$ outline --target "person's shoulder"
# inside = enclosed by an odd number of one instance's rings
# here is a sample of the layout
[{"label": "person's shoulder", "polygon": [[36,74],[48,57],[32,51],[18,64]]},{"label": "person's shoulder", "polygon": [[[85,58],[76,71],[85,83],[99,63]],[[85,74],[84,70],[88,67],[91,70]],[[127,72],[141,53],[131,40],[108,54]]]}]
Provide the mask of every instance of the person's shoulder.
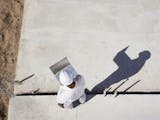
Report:
[{"label": "person's shoulder", "polygon": [[82,75],[78,74],[76,77],[76,81],[79,83],[85,83],[85,79],[84,78]]},{"label": "person's shoulder", "polygon": [[82,78],[84,77],[80,74],[78,74],[75,79],[78,80],[84,79]]}]

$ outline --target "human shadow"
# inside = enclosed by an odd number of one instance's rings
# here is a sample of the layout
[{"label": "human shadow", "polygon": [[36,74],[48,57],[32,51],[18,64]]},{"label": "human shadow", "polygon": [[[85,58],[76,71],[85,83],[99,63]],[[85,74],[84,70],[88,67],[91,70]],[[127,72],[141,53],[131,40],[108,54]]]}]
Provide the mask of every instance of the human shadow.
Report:
[{"label": "human shadow", "polygon": [[113,84],[119,82],[124,79],[128,79],[130,77],[134,75],[140,71],[144,65],[146,61],[146,60],[150,58],[151,54],[149,51],[146,51],[140,52],[138,58],[132,60],[125,52],[128,48],[128,47],[125,48],[119,52],[117,54],[113,60],[117,65],[118,67],[119,68],[103,81],[95,86],[91,91],[95,93],[101,93],[107,88]]},{"label": "human shadow", "polygon": [[[127,79],[132,76],[139,72],[142,68],[147,60],[150,58],[151,54],[149,51],[144,51],[140,52],[138,58],[134,59],[132,59],[127,55],[125,51],[127,50],[129,46],[127,46],[127,47],[123,49],[119,52],[117,54],[114,58],[113,61],[117,64],[118,68],[110,75],[104,80],[92,88],[94,89],[90,90],[92,91],[86,90],[86,93],[92,93],[89,95],[87,95],[87,101],[88,101],[93,98],[96,94],[100,94],[104,92],[103,91],[107,88],[108,88],[113,84],[120,82],[122,80]],[[75,102],[74,107],[78,106],[78,104],[79,103]]]}]

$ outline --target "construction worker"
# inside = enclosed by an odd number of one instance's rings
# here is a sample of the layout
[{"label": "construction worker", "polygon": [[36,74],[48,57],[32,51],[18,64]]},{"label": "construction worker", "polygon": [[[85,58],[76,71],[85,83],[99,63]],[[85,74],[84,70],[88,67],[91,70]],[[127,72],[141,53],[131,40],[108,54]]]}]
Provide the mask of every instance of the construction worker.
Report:
[{"label": "construction worker", "polygon": [[80,104],[85,103],[86,99],[86,95],[84,91],[85,87],[85,81],[83,77],[83,76],[77,74],[76,76],[71,72],[66,70],[62,70],[59,75],[60,86],[57,96],[57,102],[60,107],[65,108],[73,108],[73,104],[72,103],[77,100],[79,100]]}]

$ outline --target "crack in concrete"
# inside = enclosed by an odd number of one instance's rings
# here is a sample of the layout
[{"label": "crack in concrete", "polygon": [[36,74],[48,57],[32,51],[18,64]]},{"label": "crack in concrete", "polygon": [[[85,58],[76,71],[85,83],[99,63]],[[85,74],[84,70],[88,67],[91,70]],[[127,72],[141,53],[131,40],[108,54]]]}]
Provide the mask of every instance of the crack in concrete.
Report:
[{"label": "crack in concrete", "polygon": [[[158,95],[159,94],[160,96],[160,91],[145,92],[138,91],[134,92],[122,92],[124,91],[120,92],[122,91],[117,91],[117,94],[120,95]],[[20,94],[16,94],[16,96],[36,96],[51,95],[57,95],[57,93],[34,93],[36,94],[28,93],[24,93]],[[95,93],[92,92],[88,93],[85,94],[89,95],[103,95],[103,93]],[[112,92],[107,92],[106,95],[108,94],[113,95],[114,95],[114,94],[113,90]]]},{"label": "crack in concrete", "polygon": [[21,85],[22,85],[23,82],[33,77],[35,74],[32,74],[19,81],[18,80],[14,81],[14,84]]}]

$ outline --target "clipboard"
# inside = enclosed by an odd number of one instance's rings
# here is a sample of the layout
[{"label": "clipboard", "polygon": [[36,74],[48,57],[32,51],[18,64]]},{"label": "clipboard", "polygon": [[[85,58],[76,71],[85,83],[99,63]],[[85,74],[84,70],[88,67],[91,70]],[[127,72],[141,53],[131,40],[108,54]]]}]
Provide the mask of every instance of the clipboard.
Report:
[{"label": "clipboard", "polygon": [[78,74],[74,68],[70,63],[68,59],[66,58],[68,57],[65,57],[59,61],[51,66],[49,67],[52,72],[54,75],[57,81],[60,82],[59,77],[59,75],[62,70],[69,71],[71,74],[72,72],[73,77],[75,78]]}]

